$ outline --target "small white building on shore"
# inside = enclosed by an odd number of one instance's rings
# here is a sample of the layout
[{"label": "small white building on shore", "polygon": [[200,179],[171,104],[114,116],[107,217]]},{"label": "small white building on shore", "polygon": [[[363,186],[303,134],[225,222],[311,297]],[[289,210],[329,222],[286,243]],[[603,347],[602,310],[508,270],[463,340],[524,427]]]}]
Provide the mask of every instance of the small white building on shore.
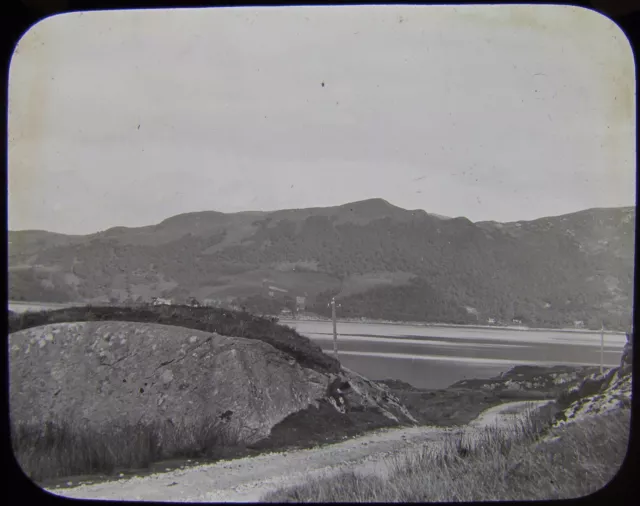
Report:
[{"label": "small white building on shore", "polygon": [[152,305],[156,306],[163,305],[173,305],[173,300],[171,299],[161,298],[157,297],[153,297],[151,301]]}]

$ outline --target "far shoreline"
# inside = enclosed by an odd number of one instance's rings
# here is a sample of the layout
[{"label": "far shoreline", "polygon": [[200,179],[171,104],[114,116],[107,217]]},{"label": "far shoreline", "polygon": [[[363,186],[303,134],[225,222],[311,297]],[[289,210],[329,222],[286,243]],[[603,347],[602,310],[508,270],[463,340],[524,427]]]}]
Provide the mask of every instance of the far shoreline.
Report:
[{"label": "far shoreline", "polygon": [[[547,332],[589,334],[599,335],[602,331],[583,328],[553,328],[517,326],[513,325],[508,326],[496,325],[466,324],[457,324],[430,322],[398,321],[352,318],[337,318],[336,323],[352,323],[372,325],[392,325],[401,326],[469,329],[506,331]],[[110,305],[109,303],[85,302],[52,303],[28,301],[14,301],[8,300],[8,310],[13,306],[42,306],[45,311],[49,309],[63,309],[67,307],[73,307],[93,305]],[[278,315],[263,315],[270,318],[277,318],[280,323],[287,324],[301,322],[314,322],[331,323],[332,319],[312,316],[304,316],[297,318],[282,317]],[[604,335],[610,335],[625,336],[625,331],[613,331],[604,329]]]},{"label": "far shoreline", "polygon": [[[531,332],[555,332],[568,333],[591,334],[599,335],[602,331],[589,329],[573,328],[551,328],[537,327],[515,326],[482,325],[478,324],[457,324],[426,322],[397,321],[365,319],[367,320],[356,319],[343,319],[337,318],[336,323],[351,323],[375,325],[392,325],[403,326],[426,327],[440,327],[470,329],[493,330],[505,330]],[[295,319],[278,317],[279,323],[314,322],[331,323],[332,319],[306,317]],[[624,331],[613,331],[604,329],[604,335],[625,335]]]}]

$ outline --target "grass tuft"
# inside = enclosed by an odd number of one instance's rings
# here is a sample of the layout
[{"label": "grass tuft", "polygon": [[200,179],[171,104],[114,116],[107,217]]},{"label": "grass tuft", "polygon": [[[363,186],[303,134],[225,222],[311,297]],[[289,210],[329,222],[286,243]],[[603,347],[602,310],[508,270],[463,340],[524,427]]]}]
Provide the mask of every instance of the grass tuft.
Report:
[{"label": "grass tuft", "polygon": [[422,502],[544,500],[574,498],[588,495],[605,486],[613,477],[623,462],[627,449],[630,427],[630,409],[622,409],[590,418],[560,429],[549,430],[553,418],[550,412],[542,416],[531,411],[522,420],[504,428],[492,427],[475,431],[460,431],[447,437],[441,444],[431,444],[388,461],[388,473],[384,475],[361,475],[352,470],[330,478],[317,478],[300,485],[267,494],[262,500],[269,502]]},{"label": "grass tuft", "polygon": [[11,422],[11,441],[15,457],[25,474],[38,483],[57,478],[83,475],[112,474],[118,470],[145,469],[153,463],[165,460],[185,458],[204,458],[214,460],[227,457],[243,448],[239,443],[238,435],[217,418],[204,418],[196,424],[188,425],[182,421],[171,423],[110,425],[101,430],[67,420],[50,420],[41,425]]}]

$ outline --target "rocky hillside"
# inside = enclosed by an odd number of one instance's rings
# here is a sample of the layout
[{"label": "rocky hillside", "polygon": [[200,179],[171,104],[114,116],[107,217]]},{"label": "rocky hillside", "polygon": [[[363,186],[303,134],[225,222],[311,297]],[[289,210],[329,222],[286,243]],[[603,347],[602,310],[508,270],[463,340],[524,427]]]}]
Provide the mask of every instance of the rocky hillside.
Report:
[{"label": "rocky hillside", "polygon": [[584,418],[622,408],[630,409],[632,396],[632,371],[621,368],[614,368],[609,370],[604,374],[594,373],[585,378],[578,384],[573,386],[565,391],[559,400],[559,404],[562,411],[558,414],[555,427],[573,423]]},{"label": "rocky hillside", "polygon": [[[379,198],[335,207],[230,214],[207,212],[179,215],[152,226],[137,228],[119,227],[86,236],[68,236],[40,231],[13,231],[9,233],[10,298],[15,300],[60,301],[125,301],[160,296],[183,300],[190,296],[227,303],[234,300],[255,312],[272,313],[292,303],[295,296],[306,296],[308,309],[326,316],[328,299],[335,295],[342,299],[341,316],[456,323],[496,322],[511,323],[514,319],[533,326],[571,326],[578,320],[595,329],[604,321],[606,327],[622,329],[629,324],[632,304],[635,208],[593,209],[566,215],[512,223],[472,222],[464,218],[445,218],[417,210],[403,210]],[[270,285],[278,288],[273,298],[268,295]]]},{"label": "rocky hillside", "polygon": [[352,372],[342,370],[336,374],[304,367],[290,355],[260,340],[225,336],[216,333],[160,324],[108,321],[51,324],[14,332],[9,335],[10,361],[10,406],[12,423],[35,424],[63,420],[99,432],[119,427],[166,424],[196,427],[203,419],[222,420],[241,443],[254,444],[269,436],[272,428],[290,415],[321,404],[348,418],[350,412],[366,412],[379,419],[379,425],[410,423],[415,421],[397,399],[387,391]]}]

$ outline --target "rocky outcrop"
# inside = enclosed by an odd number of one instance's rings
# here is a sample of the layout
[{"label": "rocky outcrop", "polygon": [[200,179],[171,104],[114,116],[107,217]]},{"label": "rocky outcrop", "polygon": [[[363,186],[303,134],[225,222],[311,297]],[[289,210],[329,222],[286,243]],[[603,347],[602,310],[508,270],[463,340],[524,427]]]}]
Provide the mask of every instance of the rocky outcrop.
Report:
[{"label": "rocky outcrop", "polygon": [[586,377],[597,372],[598,368],[594,366],[577,366],[559,365],[551,367],[546,367],[531,365],[521,365],[504,372],[494,378],[462,380],[455,383],[449,388],[471,388],[501,392],[544,392],[556,396],[581,382]]},{"label": "rocky outcrop", "polygon": [[343,394],[346,399],[347,405],[361,407],[364,409],[376,409],[381,412],[384,416],[395,422],[417,424],[418,422],[405,406],[403,406],[397,397],[391,393],[389,387],[378,382],[370,380],[355,372],[343,367],[342,372],[343,381],[347,382],[350,388]]},{"label": "rocky outcrop", "polygon": [[10,409],[12,421],[39,423],[53,419],[71,420],[99,431],[109,427],[131,424],[181,423],[189,426],[208,416],[222,420],[237,434],[242,442],[252,443],[268,436],[272,427],[288,416],[319,402],[329,400],[339,412],[361,407],[378,409],[385,417],[402,422],[414,421],[409,413],[388,391],[354,372],[345,370],[338,374],[319,372],[302,366],[290,356],[259,340],[222,336],[214,333],[158,324],[111,321],[51,324],[9,334],[10,360]]},{"label": "rocky outcrop", "polygon": [[558,406],[561,410],[557,415],[556,426],[574,422],[583,418],[613,410],[630,407],[632,395],[632,372],[622,367],[610,369],[603,374],[595,373],[583,378],[581,382],[569,388],[559,399]]}]

